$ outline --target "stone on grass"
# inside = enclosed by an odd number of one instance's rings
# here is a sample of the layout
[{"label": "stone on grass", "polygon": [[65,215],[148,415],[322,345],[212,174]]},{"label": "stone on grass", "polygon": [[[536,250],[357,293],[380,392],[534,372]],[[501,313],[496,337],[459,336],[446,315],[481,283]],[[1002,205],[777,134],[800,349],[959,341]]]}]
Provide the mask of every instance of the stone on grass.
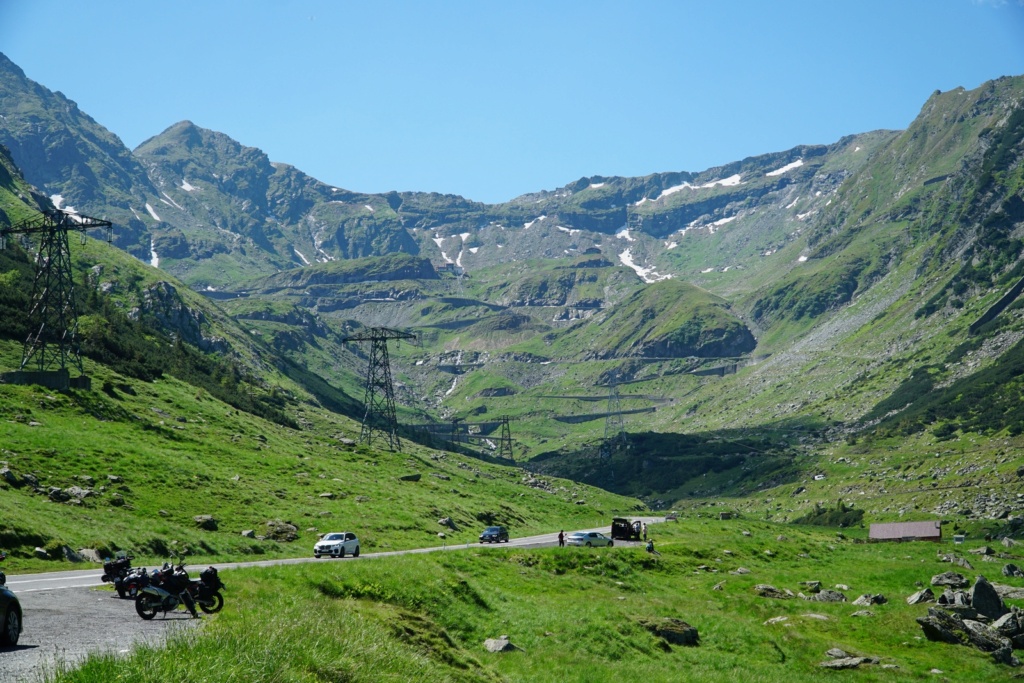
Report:
[{"label": "stone on grass", "polygon": [[863,594],[851,603],[860,606],[867,606],[884,604],[888,601],[882,594]]},{"label": "stone on grass", "polygon": [[267,531],[266,538],[277,541],[288,542],[294,541],[298,538],[297,527],[288,522],[280,520],[271,520],[266,523]]},{"label": "stone on grass", "polygon": [[420,481],[421,477],[421,473],[411,473],[413,474],[408,474],[400,476],[398,480],[412,482],[416,482]]},{"label": "stone on grass", "polygon": [[846,602],[847,598],[842,592],[826,589],[807,598],[809,601],[823,602]]},{"label": "stone on grass", "polygon": [[954,644],[968,645],[984,652],[993,653],[1003,649],[1012,649],[1012,641],[995,630],[987,627],[976,630],[969,627],[964,620],[955,614],[950,614],[940,609],[934,608],[929,608],[927,616],[916,618],[917,622],[921,625],[925,635],[929,640]]},{"label": "stone on grass", "polygon": [[861,664],[871,662],[870,658],[860,657],[846,657],[844,658],[828,660],[820,663],[819,666],[823,668],[839,670],[858,668]]},{"label": "stone on grass", "polygon": [[851,614],[852,617],[873,617],[874,613],[869,610],[859,610],[852,613]]},{"label": "stone on grass", "polygon": [[803,581],[799,584],[804,587],[809,591],[813,593],[818,593],[821,589],[821,581]]},{"label": "stone on grass", "polygon": [[925,588],[919,591],[906,598],[906,602],[910,605],[914,605],[929,602],[935,601],[935,596],[933,592],[930,588]]},{"label": "stone on grass", "polygon": [[1017,565],[1010,563],[1003,566],[1002,575],[1008,577],[1024,578],[1024,573]]},{"label": "stone on grass", "polygon": [[84,561],[97,563],[101,563],[102,559],[97,550],[88,548],[80,548],[78,553]]},{"label": "stone on grass", "polygon": [[850,657],[848,653],[843,650],[839,648],[832,648],[826,651],[825,655],[833,659],[840,659]]},{"label": "stone on grass", "polygon": [[490,652],[494,653],[515,651],[516,650],[522,650],[510,642],[507,635],[502,635],[499,637],[486,639],[483,646]]},{"label": "stone on grass", "polygon": [[979,575],[969,593],[970,605],[980,614],[994,620],[1000,618],[1008,611],[1002,599],[984,576]]},{"label": "stone on grass", "polygon": [[763,623],[766,625],[771,625],[786,622],[789,618],[786,616],[778,616],[769,619]]},{"label": "stone on grass", "polygon": [[965,588],[970,585],[970,581],[963,575],[955,572],[950,571],[933,576],[931,580],[931,585],[936,586],[947,586],[955,588]]},{"label": "stone on grass", "polygon": [[243,530],[240,535],[246,538],[255,538],[255,534],[254,530],[250,529],[246,530]]},{"label": "stone on grass", "polygon": [[40,547],[36,547],[33,552],[34,556],[39,559],[43,559],[44,560],[49,559],[49,554],[44,548]]},{"label": "stone on grass", "polygon": [[994,553],[993,548],[986,546],[981,547],[968,550],[969,554],[982,555],[993,555]]},{"label": "stone on grass", "polygon": [[202,515],[196,515],[193,519],[197,526],[202,529],[210,531],[216,531],[218,528],[218,521],[211,515],[206,514]]},{"label": "stone on grass", "polygon": [[754,586],[754,590],[757,595],[761,597],[780,599],[789,599],[791,596],[779,590],[773,586],[768,584],[758,584]]}]

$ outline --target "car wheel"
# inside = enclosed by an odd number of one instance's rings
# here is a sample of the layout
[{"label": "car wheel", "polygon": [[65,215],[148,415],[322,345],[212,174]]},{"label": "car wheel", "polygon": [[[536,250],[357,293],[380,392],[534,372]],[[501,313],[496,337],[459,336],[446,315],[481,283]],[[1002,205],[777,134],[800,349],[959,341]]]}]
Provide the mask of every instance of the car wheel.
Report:
[{"label": "car wheel", "polygon": [[613,541],[609,541],[607,545],[609,547],[613,547]]},{"label": "car wheel", "polygon": [[585,545],[587,546],[585,547],[592,547],[592,543],[588,541]]},{"label": "car wheel", "polygon": [[21,618],[18,612],[12,607],[8,611],[4,618],[2,626],[2,632],[0,632],[0,643],[12,647],[17,645],[21,631]]},{"label": "car wheel", "polygon": [[314,554],[314,558],[316,559],[320,559],[321,557],[321,555],[319,554]]},{"label": "car wheel", "polygon": [[344,546],[341,546],[341,547],[338,554],[338,558],[344,558],[345,556],[345,550]]},{"label": "car wheel", "polygon": [[218,612],[222,609],[224,602],[222,595],[218,592],[214,592],[208,598],[196,601],[203,612],[209,614]]},{"label": "car wheel", "polygon": [[151,620],[155,617],[160,605],[160,601],[146,593],[140,593],[135,602],[136,611],[141,618],[145,620]]},{"label": "car wheel", "polygon": [[357,545],[354,550],[352,556],[355,558],[359,557],[360,551],[360,547]]}]

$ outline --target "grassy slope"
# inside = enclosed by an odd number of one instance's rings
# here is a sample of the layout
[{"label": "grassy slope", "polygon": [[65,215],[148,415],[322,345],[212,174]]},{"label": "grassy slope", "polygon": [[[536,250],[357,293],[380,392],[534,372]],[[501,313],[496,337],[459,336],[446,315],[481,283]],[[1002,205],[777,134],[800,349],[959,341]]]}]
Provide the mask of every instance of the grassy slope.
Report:
[{"label": "grassy slope", "polygon": [[[452,541],[471,540],[485,519],[507,524],[519,534],[593,522],[633,506],[636,502],[569,482],[552,482],[558,492],[549,493],[521,484],[522,471],[443,454],[406,442],[402,454],[340,444],[338,438],[358,437],[359,424],[309,405],[295,408],[302,430],[289,429],[234,410],[191,386],[169,378],[147,384],[115,375],[104,368],[86,363],[97,391],[62,394],[35,387],[0,385],[0,458],[17,474],[33,473],[42,487],[92,487],[98,492],[79,506],[52,502],[26,488],[0,484],[0,546],[12,552],[9,570],[52,568],[52,564],[29,559],[34,545],[131,549],[154,560],[183,547],[204,558],[238,558],[251,555],[290,556],[307,554],[317,532],[344,527],[359,532],[365,550],[439,544],[437,518],[451,516],[461,530],[448,533]],[[299,528],[300,539],[291,544],[244,539],[239,532],[248,528],[265,534],[267,520],[286,519]],[[210,513],[219,520],[220,531],[198,531],[192,517]],[[20,346],[3,343],[3,366],[16,365]],[[398,476],[420,472],[420,482],[399,482]],[[114,506],[115,493],[122,495],[127,505]],[[108,474],[123,478],[119,483],[107,482]],[[335,499],[320,498],[321,493],[334,493]]]},{"label": "grassy slope", "polygon": [[[171,670],[179,681],[565,681],[680,680],[819,681],[826,650],[837,647],[856,655],[879,657],[880,665],[863,665],[853,676],[862,681],[933,680],[936,667],[957,682],[1009,680],[1013,670],[993,664],[989,656],[969,648],[926,641],[914,619],[926,613],[925,606],[908,606],[903,599],[950,565],[936,563],[935,544],[859,544],[820,530],[744,520],[720,521],[697,516],[653,528],[662,557],[651,557],[640,548],[511,550],[470,549],[434,554],[228,572],[227,607],[197,632],[182,633],[166,649],[146,647],[128,656],[94,656],[80,669],[53,680],[87,682],[113,680],[158,681]],[[846,584],[849,601],[864,593],[883,594],[890,602],[870,607],[873,617],[852,617],[860,608],[847,603],[810,603],[799,599],[775,600],[754,596],[753,585],[764,582],[799,593],[800,581]],[[699,647],[667,646],[640,625],[640,619],[681,618],[700,631]],[[505,633],[521,652],[487,654],[482,641]],[[747,575],[728,574],[741,566],[751,570]],[[765,623],[780,616],[783,623]]]}]

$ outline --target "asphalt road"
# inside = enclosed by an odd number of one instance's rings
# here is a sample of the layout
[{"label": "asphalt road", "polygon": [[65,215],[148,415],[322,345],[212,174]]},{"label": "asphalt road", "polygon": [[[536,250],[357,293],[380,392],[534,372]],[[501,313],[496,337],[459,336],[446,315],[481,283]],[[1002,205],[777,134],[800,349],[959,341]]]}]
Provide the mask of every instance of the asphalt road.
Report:
[{"label": "asphalt road", "polygon": [[[53,672],[59,667],[72,667],[91,653],[108,652],[118,654],[127,652],[137,643],[159,643],[174,629],[193,627],[203,622],[191,619],[186,612],[180,611],[147,622],[136,616],[132,601],[118,599],[113,591],[100,588],[102,570],[88,569],[24,575],[8,575],[7,586],[18,595],[25,615],[25,630],[16,648],[0,649],[0,683],[36,683],[44,672]],[[471,547],[492,549],[548,547],[558,543],[556,533],[511,539],[508,543],[494,544],[465,543],[417,549],[361,554],[359,560],[405,554],[452,551]],[[217,564],[218,571],[237,568],[339,561],[310,557]],[[638,517],[649,524],[664,521],[661,517]],[[616,541],[616,545],[641,545],[637,542]],[[608,532],[608,526],[586,530]],[[225,595],[229,609],[231,598]]]}]

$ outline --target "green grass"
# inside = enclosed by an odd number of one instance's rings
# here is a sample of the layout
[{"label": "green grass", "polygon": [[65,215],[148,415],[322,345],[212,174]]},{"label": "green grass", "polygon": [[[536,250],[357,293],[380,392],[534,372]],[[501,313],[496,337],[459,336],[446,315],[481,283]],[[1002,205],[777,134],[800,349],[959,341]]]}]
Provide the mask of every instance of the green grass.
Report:
[{"label": "green grass", "polygon": [[[198,630],[174,637],[166,647],[144,647],[124,657],[95,655],[79,669],[49,678],[53,681],[162,680],[171,674],[179,681],[352,681],[405,680],[484,681],[611,681],[745,680],[761,682],[822,680],[826,650],[835,647],[900,667],[893,671],[866,664],[850,675],[865,681],[934,680],[933,667],[957,681],[1010,680],[1013,670],[993,664],[988,655],[964,647],[928,642],[913,619],[926,613],[924,606],[907,606],[904,598],[949,566],[936,562],[934,543],[871,544],[839,539],[831,532],[745,520],[718,521],[693,517],[651,528],[662,556],[656,558],[635,547],[524,550],[471,548],[430,554],[226,572],[227,607]],[[864,593],[884,594],[890,602],[872,607],[873,617],[852,617],[857,606],[761,598],[753,593],[754,584],[768,583],[797,593],[807,580],[846,585],[849,601]],[[699,629],[699,647],[668,646],[641,626],[642,619],[679,618]],[[483,640],[505,634],[521,651],[494,655],[483,650]],[[751,570],[749,575],[730,575],[738,566]],[[785,616],[783,623],[764,623]]]}]

